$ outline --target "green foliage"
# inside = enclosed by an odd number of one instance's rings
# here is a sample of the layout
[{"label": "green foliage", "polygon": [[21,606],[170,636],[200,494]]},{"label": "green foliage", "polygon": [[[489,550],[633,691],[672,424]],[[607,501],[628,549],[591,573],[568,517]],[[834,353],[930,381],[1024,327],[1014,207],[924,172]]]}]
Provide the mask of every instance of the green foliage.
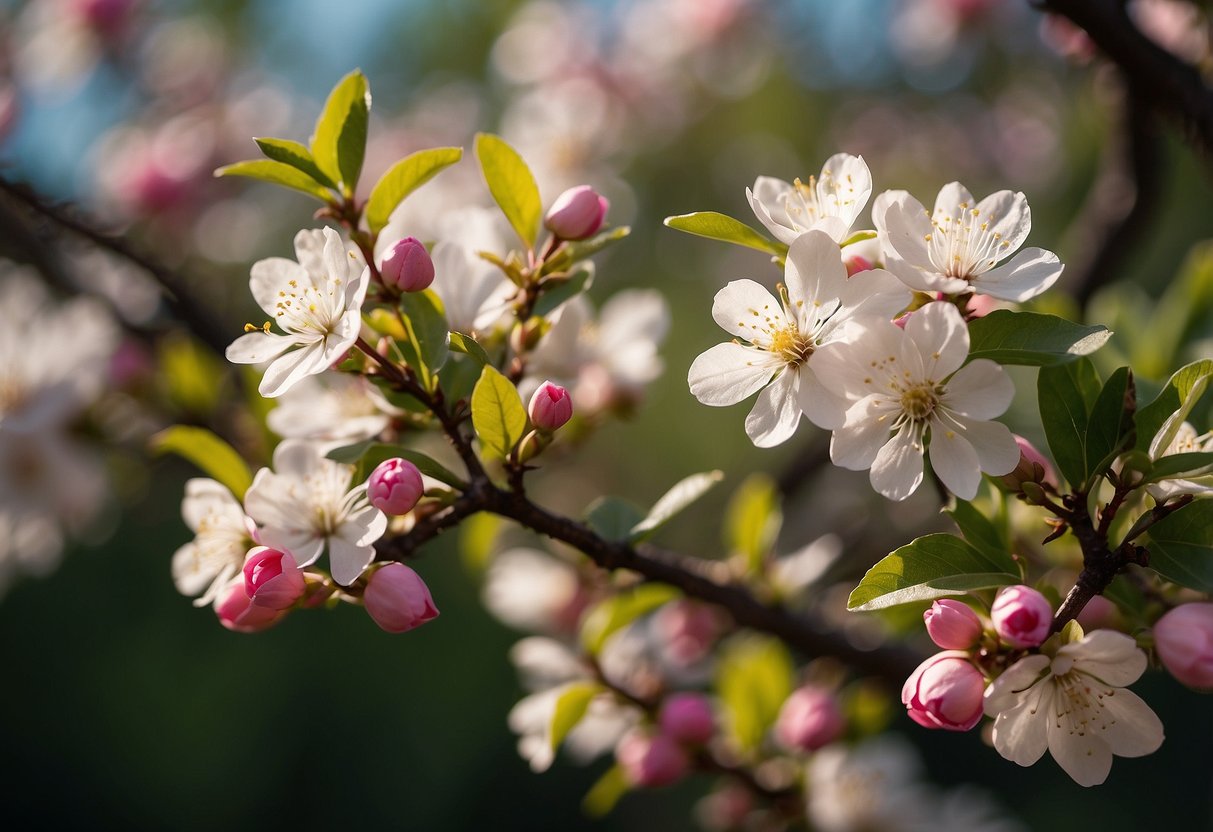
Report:
[{"label": "green foliage", "polygon": [[567,278],[556,280],[550,277],[546,279],[543,284],[544,290],[534,306],[534,314],[538,316],[547,316],[559,306],[575,296],[589,289],[592,283],[593,271],[588,268],[582,268]]},{"label": "green foliage", "polygon": [[782,243],[770,240],[749,226],[729,216],[717,212],[707,211],[667,217],[663,222],[667,227],[687,233],[758,250],[781,258],[787,255],[788,246]]},{"label": "green foliage", "polygon": [[549,728],[549,739],[553,753],[557,750],[568,734],[585,716],[592,698],[604,690],[601,685],[593,682],[585,681],[569,683],[563,688],[556,701]]},{"label": "green foliage", "polygon": [[1147,453],[1155,439],[1159,438],[1157,445],[1160,452],[1170,444],[1182,423],[1205,392],[1213,375],[1213,360],[1205,359],[1188,364],[1173,374],[1157,397],[1139,411],[1136,418],[1137,429],[1136,448]]},{"label": "green foliage", "polygon": [[617,764],[609,768],[593,785],[582,801],[582,809],[590,818],[601,818],[610,812],[616,804],[629,789],[630,785],[622,768]]},{"label": "green foliage", "polygon": [[473,426],[485,453],[500,458],[506,458],[525,432],[527,421],[526,412],[516,387],[504,376],[490,365],[485,365],[473,391],[471,405]]},{"label": "green foliage", "polygon": [[480,133],[475,137],[475,153],[480,164],[483,176],[492,196],[527,249],[532,249],[538,236],[542,207],[539,191],[529,167],[514,149],[502,139],[494,134]]},{"label": "green foliage", "polygon": [[1101,387],[1099,377],[1090,361],[1084,358],[1067,365],[1042,368],[1038,377],[1038,402],[1042,423],[1050,449],[1061,473],[1073,487],[1080,488],[1087,480],[1088,472],[1086,446],[1089,415],[1100,395]]},{"label": "green foliage", "polygon": [[602,600],[587,613],[581,625],[580,638],[584,651],[595,657],[611,636],[640,617],[679,597],[679,591],[666,585],[645,583],[617,593]]},{"label": "green foliage", "polygon": [[1018,365],[1051,367],[1070,363],[1099,349],[1113,334],[1103,326],[1084,326],[1053,315],[1021,311],[997,310],[970,323],[970,359],[985,358],[1006,365]]},{"label": "green foliage", "polygon": [[365,479],[373,469],[386,460],[399,457],[413,463],[421,473],[459,489],[467,488],[466,482],[426,454],[395,444],[378,442],[374,439],[336,448],[327,453],[327,458],[341,463],[357,465],[358,469],[354,479]]},{"label": "green foliage", "polygon": [[765,559],[774,547],[782,522],[782,516],[778,491],[775,481],[765,474],[753,474],[746,479],[734,494],[726,510],[723,529],[725,546],[730,552],[743,558],[749,573],[760,571]]},{"label": "green foliage", "polygon": [[404,293],[399,300],[406,336],[403,342],[398,342],[407,364],[412,367],[427,390],[434,390],[437,385],[437,374],[449,357],[449,334],[445,311],[439,298],[431,289],[423,292]]},{"label": "green foliage", "polygon": [[614,497],[601,497],[590,504],[585,516],[585,523],[599,536],[612,541],[627,541],[633,528],[644,519],[644,512],[629,501]]},{"label": "green foliage", "polygon": [[786,647],[775,638],[747,633],[731,638],[722,649],[717,666],[715,685],[725,714],[727,735],[742,752],[752,752],[757,750],[794,686],[794,665]]},{"label": "green foliage", "polygon": [[1088,478],[1098,477],[1106,471],[1118,455],[1132,445],[1134,437],[1134,415],[1136,408],[1135,390],[1131,373],[1127,367],[1120,367],[1105,383],[1092,407],[1085,434],[1085,465]]},{"label": "green foliage", "polygon": [[191,413],[205,415],[213,413],[218,403],[226,368],[215,358],[214,354],[189,336],[173,334],[162,339],[158,346],[158,380],[173,403]]},{"label": "green foliage", "polygon": [[477,364],[482,367],[491,363],[489,356],[478,342],[470,336],[455,332],[448,333],[449,341],[449,349],[467,355]]},{"label": "green foliage", "polygon": [[848,609],[865,611],[881,609],[900,604],[931,600],[974,590],[1018,584],[1020,579],[1015,563],[1007,552],[985,552],[950,534],[929,534],[899,548],[873,566],[848,598]]},{"label": "green foliage", "polygon": [[267,158],[293,167],[327,188],[337,189],[337,184],[318,167],[310,150],[301,143],[290,140],[274,138],[255,138],[254,140]]},{"label": "green foliage", "polygon": [[1206,593],[1213,592],[1213,500],[1195,500],[1152,525],[1148,533],[1149,566],[1169,581]]},{"label": "green foliage", "polygon": [[1009,550],[1009,544],[1002,530],[969,502],[957,499],[955,506],[947,512],[960,529],[966,541],[985,555],[996,561],[1004,557]]},{"label": "green foliage", "polygon": [[165,429],[151,438],[151,448],[156,454],[174,453],[190,461],[210,477],[227,487],[238,500],[242,500],[253,478],[248,466],[238,452],[222,439],[210,431],[199,427],[179,425]]},{"label": "green foliage", "polygon": [[1148,483],[1169,479],[1198,477],[1213,474],[1213,452],[1192,452],[1168,455],[1160,458],[1150,466],[1143,482]]},{"label": "green foliage", "polygon": [[685,478],[676,484],[655,503],[643,520],[633,526],[629,532],[629,538],[634,541],[641,541],[650,537],[669,520],[699,499],[723,479],[723,473],[718,470],[695,474]]},{"label": "green foliage", "polygon": [[485,512],[480,512],[465,519],[459,526],[459,546],[463,564],[473,575],[480,575],[487,569],[492,559],[497,540],[504,525],[501,517]]},{"label": "green foliage", "polygon": [[317,121],[309,146],[316,164],[331,180],[340,184],[342,192],[348,199],[352,197],[360,174],[365,152],[368,130],[370,95],[367,79],[360,70],[354,70],[339,81],[330,93],[323,110]]},{"label": "green foliage", "polygon": [[563,262],[573,263],[583,260],[620,241],[627,237],[631,231],[630,226],[618,226],[601,232],[591,238],[580,241],[569,241],[564,244],[561,251],[554,259],[554,263],[559,264]]},{"label": "green foliage", "polygon": [[215,172],[215,177],[239,176],[252,178],[293,189],[313,197],[323,202],[330,203],[334,200],[332,194],[312,178],[296,168],[280,162],[271,160],[252,160],[239,162],[219,168]]},{"label": "green foliage", "polygon": [[463,153],[462,148],[444,147],[422,150],[411,154],[395,164],[383,175],[373,189],[366,205],[365,214],[370,233],[376,234],[385,227],[392,213],[407,196],[432,179],[443,170],[461,160]]}]

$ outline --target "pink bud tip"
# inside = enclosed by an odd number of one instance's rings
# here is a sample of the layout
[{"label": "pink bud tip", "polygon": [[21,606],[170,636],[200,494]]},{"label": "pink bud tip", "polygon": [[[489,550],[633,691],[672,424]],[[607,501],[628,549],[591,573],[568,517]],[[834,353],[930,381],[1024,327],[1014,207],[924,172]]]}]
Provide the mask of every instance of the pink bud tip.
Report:
[{"label": "pink bud tip", "polygon": [[651,735],[635,729],[623,737],[618,744],[615,752],[617,761],[623,770],[628,781],[637,786],[654,787],[669,785],[683,778],[689,769],[689,760],[684,750],[674,739],[663,734]]},{"label": "pink bud tip", "polygon": [[946,650],[963,650],[974,646],[980,638],[983,628],[981,621],[974,611],[965,603],[952,599],[942,599],[934,602],[930,608],[924,612],[924,620],[928,633],[935,644]]},{"label": "pink bud tip", "polygon": [[1213,603],[1188,603],[1175,608],[1163,615],[1156,623],[1153,630],[1157,652],[1164,666],[1180,682],[1191,687],[1203,689],[1213,689]]},{"label": "pink bud tip", "polygon": [[368,478],[367,489],[368,498],[374,507],[390,515],[403,515],[414,508],[424,492],[424,485],[420,471],[412,462],[399,458],[392,458],[380,463]]},{"label": "pink bud tip", "polygon": [[813,685],[806,685],[793,692],[783,704],[774,727],[774,735],[779,744],[789,751],[814,751],[836,740],[846,728],[845,719],[834,695],[826,689]]},{"label": "pink bud tip", "polygon": [[848,277],[853,276],[858,273],[875,268],[872,263],[864,257],[856,255],[846,259],[845,264]]},{"label": "pink bud tip", "polygon": [[966,653],[959,651],[947,651],[928,658],[916,669],[903,686],[902,700],[911,719],[927,728],[966,732],[975,726],[983,714],[983,696],[986,685],[983,675],[972,663]]},{"label": "pink bud tip", "polygon": [[906,313],[893,320],[893,324],[900,328],[904,330],[909,319],[912,313]]},{"label": "pink bud tip", "polygon": [[1052,622],[1053,611],[1049,602],[1040,592],[1030,587],[1019,585],[1004,589],[997,596],[991,609],[991,618],[995,630],[1002,639],[1013,647],[1024,648],[1039,646],[1047,639]]},{"label": "pink bud tip", "polygon": [[253,605],[274,610],[284,610],[294,605],[303,595],[306,589],[305,580],[294,557],[289,553],[262,546],[253,549],[248,553],[243,570],[245,592]]},{"label": "pink bud tip", "polygon": [[703,745],[710,741],[715,731],[715,720],[712,706],[706,696],[698,693],[683,692],[674,694],[668,697],[663,704],[657,720],[662,733],[681,743],[691,745]]},{"label": "pink bud tip", "polygon": [[1023,482],[1047,483],[1055,488],[1059,487],[1059,482],[1050,461],[1026,438],[1016,435],[1015,440],[1019,448],[1021,455],[1020,461],[1017,466],[1011,473],[1004,476],[1002,480],[1008,487],[1020,490]]},{"label": "pink bud tip", "polygon": [[601,228],[610,202],[587,185],[581,185],[565,191],[554,201],[545,218],[545,227],[557,237],[566,240],[581,240],[589,237]]},{"label": "pink bud tip", "polygon": [[215,598],[214,609],[221,624],[226,628],[235,632],[250,633],[266,630],[276,624],[286,615],[286,611],[255,605],[246,593],[244,580],[236,578]]},{"label": "pink bud tip", "polygon": [[556,430],[569,421],[573,412],[572,401],[567,389],[546,380],[534,393],[529,404],[528,410],[532,424],[538,429],[550,432]]},{"label": "pink bud tip", "polygon": [[372,572],[363,599],[368,613],[380,628],[391,633],[399,633],[411,630],[437,617],[439,612],[435,606],[428,587],[415,571],[401,563],[390,563]]},{"label": "pink bud tip", "polygon": [[430,287],[435,275],[434,264],[424,245],[411,235],[396,242],[383,257],[380,267],[380,273],[385,284],[403,292],[418,292]]}]

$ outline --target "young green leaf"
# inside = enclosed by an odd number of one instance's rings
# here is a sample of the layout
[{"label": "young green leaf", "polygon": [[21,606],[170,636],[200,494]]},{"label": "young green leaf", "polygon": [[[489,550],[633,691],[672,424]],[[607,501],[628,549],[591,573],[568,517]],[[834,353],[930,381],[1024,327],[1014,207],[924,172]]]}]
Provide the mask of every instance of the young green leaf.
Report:
[{"label": "young green leaf", "polygon": [[592,263],[588,263],[566,279],[559,281],[553,281],[550,277],[543,282],[544,289],[534,307],[534,314],[538,316],[547,316],[558,307],[573,297],[589,289],[592,283],[593,274]]},{"label": "young green leaf", "polygon": [[266,159],[244,161],[218,168],[214,173],[215,177],[238,176],[252,178],[293,189],[313,197],[323,202],[330,203],[334,201],[333,195],[319,183],[298,169],[276,161]]},{"label": "young green leaf", "polygon": [[429,390],[434,388],[436,374],[446,362],[449,356],[449,334],[445,311],[439,298],[431,289],[420,292],[407,292],[400,297],[400,306],[404,320],[407,345],[411,348],[412,356],[406,355],[406,360],[412,367],[416,360],[422,366],[414,368],[423,379],[424,384]]},{"label": "young green leaf", "polygon": [[1088,359],[1083,358],[1070,364],[1042,368],[1038,377],[1038,402],[1042,422],[1050,449],[1061,473],[1072,486],[1079,487],[1087,480],[1086,436],[1090,413],[1100,392],[1101,385],[1094,367]]},{"label": "young green leaf", "polygon": [[1151,526],[1148,533],[1149,566],[1169,581],[1206,593],[1213,592],[1213,500],[1198,499],[1174,512]]},{"label": "young green leaf", "polygon": [[1088,480],[1105,472],[1119,454],[1133,444],[1135,397],[1132,375],[1128,367],[1121,367],[1109,378],[1092,406],[1085,433],[1085,467]]},{"label": "young green leaf", "polygon": [[591,609],[586,615],[581,626],[580,635],[582,646],[591,655],[598,655],[609,637],[642,616],[679,597],[679,591],[663,584],[640,584],[634,588],[609,596]]},{"label": "young green leaf", "polygon": [[614,764],[594,783],[583,799],[582,808],[588,817],[597,819],[603,817],[609,813],[630,788],[630,784],[624,771],[620,765]]},{"label": "young green leaf", "polygon": [[730,640],[722,650],[717,667],[715,685],[725,713],[728,736],[743,753],[758,750],[768,730],[774,723],[784,702],[791,693],[794,685],[794,666],[786,647],[776,639],[754,634],[743,634]]},{"label": "young green leaf", "polygon": [[1143,482],[1148,483],[1169,479],[1202,477],[1213,474],[1213,452],[1188,452],[1168,455],[1161,457],[1151,465]]},{"label": "young green leaf", "polygon": [[632,530],[644,517],[644,513],[632,503],[617,497],[600,497],[588,507],[584,521],[596,534],[608,540],[617,541],[624,541],[628,540]]},{"label": "young green leaf", "polygon": [[471,359],[482,367],[490,363],[490,358],[481,345],[473,337],[456,332],[449,332],[449,349],[468,355]]},{"label": "young green leaf", "polygon": [[954,520],[964,536],[965,541],[986,555],[996,560],[1001,559],[1008,550],[1009,545],[1002,532],[995,524],[969,502],[957,499],[955,507],[946,512]]},{"label": "young green leaf", "polygon": [[867,611],[965,593],[972,590],[1011,585],[1020,583],[1020,577],[1010,554],[981,551],[957,537],[947,534],[931,534],[919,538],[888,555],[870,569],[848,599],[848,609]]},{"label": "young green leaf", "polygon": [[782,519],[778,491],[775,482],[766,474],[754,474],[747,478],[735,492],[727,507],[724,522],[724,544],[730,552],[743,557],[749,572],[757,571],[771,552],[782,524]]},{"label": "young green leaf", "polygon": [[306,146],[295,141],[273,138],[255,138],[254,140],[267,158],[293,167],[325,187],[336,189],[337,185],[316,165],[314,158]]},{"label": "young green leaf", "polygon": [[643,520],[635,525],[630,531],[630,538],[634,541],[645,540],[673,517],[700,498],[724,478],[723,472],[716,470],[710,472],[694,474],[678,482],[657,501]]},{"label": "young green leaf", "polygon": [[485,452],[500,458],[506,457],[524,434],[527,422],[526,412],[516,387],[498,371],[490,365],[485,365],[473,391],[471,406],[473,426]]},{"label": "young green leaf", "polygon": [[1103,326],[1083,326],[1052,315],[1024,311],[996,310],[990,314],[972,321],[969,326],[971,344],[969,359],[986,358],[1005,365],[1020,365],[1050,367],[1069,363],[1095,351],[1113,334]]},{"label": "young green leaf", "polygon": [[576,262],[585,259],[622,240],[628,236],[631,230],[629,226],[618,226],[606,230],[586,240],[565,242],[564,250],[570,262]]},{"label": "young green leaf", "polygon": [[380,179],[371,192],[365,211],[368,226],[371,233],[376,234],[386,226],[391,214],[407,196],[433,178],[444,169],[461,160],[463,152],[462,148],[452,147],[443,147],[417,151],[392,166]]},{"label": "young green leaf", "polygon": [[1137,431],[1136,448],[1147,453],[1153,445],[1160,452],[1171,444],[1182,423],[1205,392],[1213,375],[1213,360],[1205,359],[1185,366],[1173,374],[1158,396],[1138,412],[1136,419]]},{"label": "young green leaf", "polygon": [[354,70],[339,81],[330,93],[323,110],[317,121],[310,144],[310,149],[316,164],[331,180],[340,183],[343,193],[348,197],[353,195],[364,159],[371,100],[367,80],[360,70]]},{"label": "young green leaf", "polygon": [[502,139],[494,134],[480,133],[475,138],[475,153],[480,164],[483,176],[492,196],[527,249],[533,248],[539,231],[542,207],[539,191],[529,167],[514,149]]},{"label": "young green leaf", "polygon": [[366,440],[361,442],[336,448],[327,453],[327,458],[341,463],[358,465],[363,479],[381,463],[389,459],[398,457],[410,461],[424,474],[461,490],[467,488],[467,483],[458,476],[427,455],[399,445],[379,442],[375,440]]},{"label": "young green leaf", "polygon": [[248,466],[236,450],[211,431],[197,427],[177,425],[157,433],[151,440],[151,449],[158,454],[174,453],[190,461],[209,476],[228,488],[238,500],[242,500],[253,478]]},{"label": "young green leaf", "polygon": [[693,212],[692,213],[668,217],[663,221],[667,227],[687,233],[753,249],[781,257],[786,255],[789,246],[767,238],[749,226],[729,216],[716,212]]},{"label": "young green leaf", "polygon": [[557,698],[549,726],[549,741],[552,752],[556,751],[572,729],[578,724],[585,715],[592,699],[603,690],[602,686],[594,682],[583,681],[567,683],[562,689]]}]

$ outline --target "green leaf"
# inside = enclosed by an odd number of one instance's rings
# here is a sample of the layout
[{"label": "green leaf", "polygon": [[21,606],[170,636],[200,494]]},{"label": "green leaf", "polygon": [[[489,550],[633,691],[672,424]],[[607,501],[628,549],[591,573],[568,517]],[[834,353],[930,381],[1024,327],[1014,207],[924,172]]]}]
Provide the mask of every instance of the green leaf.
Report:
[{"label": "green leaf", "polygon": [[151,437],[151,448],[156,454],[174,453],[193,463],[209,476],[228,488],[238,501],[242,500],[253,479],[250,469],[238,452],[218,436],[205,428],[177,425],[164,430]]},{"label": "green leaf", "polygon": [[841,249],[859,242],[875,239],[878,235],[876,231],[859,231],[854,233],[839,244]]},{"label": "green leaf", "polygon": [[744,558],[748,572],[758,572],[774,547],[782,522],[779,494],[775,481],[765,474],[754,474],[747,478],[735,492],[727,507],[724,520],[724,544],[729,551]]},{"label": "green leaf", "polygon": [[1144,481],[1146,483],[1156,482],[1168,479],[1185,478],[1191,478],[1213,474],[1213,452],[1190,452],[1163,456],[1153,463]]},{"label": "green leaf", "polygon": [[775,721],[784,702],[791,693],[794,685],[794,669],[791,657],[782,643],[771,637],[748,633],[730,639],[723,648],[718,662],[715,684],[726,718],[726,727],[729,736],[742,752],[758,750],[767,731]]},{"label": "green leaf", "polygon": [[315,160],[308,148],[299,142],[274,138],[255,138],[254,140],[267,158],[293,167],[327,188],[336,189],[337,185],[316,165]]},{"label": "green leaf", "polygon": [[972,321],[969,326],[971,345],[969,359],[986,358],[1002,364],[1050,367],[1070,363],[1097,350],[1111,337],[1111,331],[1101,326],[1083,326],[1053,315],[1022,311],[996,310],[990,314]]},{"label": "green leaf", "polygon": [[492,196],[527,249],[533,248],[539,229],[542,207],[539,191],[531,171],[516,151],[502,139],[494,134],[480,133],[475,138],[475,153],[480,164],[483,176]]},{"label": "green leaf", "polygon": [[630,788],[630,784],[624,771],[620,765],[616,764],[610,768],[597,780],[582,800],[582,810],[590,817],[595,819],[603,817],[609,813]]},{"label": "green leaf", "polygon": [[482,346],[470,336],[455,332],[449,332],[449,349],[468,355],[473,361],[482,367],[490,363],[490,358]]},{"label": "green leaf", "polygon": [[888,555],[870,569],[848,599],[848,609],[863,611],[881,609],[905,603],[924,601],[951,595],[958,595],[973,590],[1018,584],[1021,578],[1010,555],[1004,552],[999,556],[979,550],[957,537],[947,534],[931,534],[919,538]]},{"label": "green leaf", "polygon": [[462,562],[471,575],[480,576],[484,574],[492,560],[498,537],[504,526],[503,520],[498,516],[485,512],[479,512],[463,520],[459,526],[459,548]]},{"label": "green leaf", "polygon": [[348,197],[353,195],[364,159],[371,100],[367,80],[361,71],[356,69],[340,80],[330,93],[323,110],[317,121],[310,144],[310,150],[318,167],[332,180],[341,184],[343,193]]},{"label": "green leaf", "polygon": [[160,385],[167,393],[172,403],[191,413],[205,415],[212,414],[219,403],[226,367],[217,360],[213,352],[182,331],[175,331],[160,339],[157,348],[157,379]]},{"label": "green leaf", "polygon": [[946,512],[956,523],[968,543],[987,556],[997,560],[1005,556],[1009,546],[1003,534],[997,526],[969,502],[957,499],[955,506]]},{"label": "green leaf", "polygon": [[546,317],[559,306],[578,294],[589,289],[592,283],[593,271],[588,268],[583,268],[564,280],[553,281],[550,277],[543,282],[543,291],[536,303],[533,310],[534,314],[541,317]]},{"label": "green leaf", "polygon": [[645,583],[608,597],[593,607],[586,615],[581,626],[580,635],[582,646],[590,655],[597,655],[611,636],[638,618],[679,597],[679,591],[670,586]]},{"label": "green leaf", "polygon": [[399,302],[403,315],[406,334],[405,342],[409,348],[405,353],[406,362],[422,377],[423,384],[427,389],[434,390],[437,373],[449,358],[449,337],[448,324],[442,302],[432,290],[428,289],[422,292],[407,292],[402,295]]},{"label": "green leaf", "polygon": [[556,751],[572,729],[578,724],[585,715],[592,699],[603,690],[602,686],[594,682],[573,682],[564,686],[556,701],[549,727],[549,739],[552,752]]},{"label": "green leaf", "polygon": [[465,481],[433,459],[425,454],[396,444],[382,443],[375,440],[366,440],[358,443],[336,448],[327,453],[327,458],[341,463],[358,465],[363,479],[376,467],[386,460],[399,457],[413,463],[422,473],[458,489],[462,490],[468,487]]},{"label": "green leaf", "polygon": [[1038,378],[1038,402],[1042,423],[1050,449],[1061,473],[1074,488],[1080,487],[1087,480],[1086,435],[1090,412],[1098,397],[1101,387],[1097,373],[1089,360],[1084,358],[1067,365],[1041,368]]},{"label": "green leaf", "polygon": [[215,177],[237,176],[253,178],[299,191],[327,203],[334,202],[333,195],[319,183],[294,167],[272,160],[250,160],[236,163],[219,168],[214,173]]},{"label": "green leaf", "polygon": [[589,506],[584,521],[599,536],[611,541],[627,541],[633,528],[644,519],[644,513],[632,503],[615,497],[600,497]]},{"label": "green leaf", "polygon": [[757,250],[780,257],[786,256],[788,248],[785,244],[770,240],[749,226],[729,216],[716,212],[697,212],[688,214],[667,217],[663,223],[668,227],[688,233]]},{"label": "green leaf", "polygon": [[1213,360],[1205,359],[1185,366],[1173,374],[1161,392],[1151,403],[1140,409],[1136,418],[1137,431],[1136,448],[1147,453],[1153,447],[1159,452],[1169,446],[1180,426],[1204,393],[1213,375]]},{"label": "green leaf", "polygon": [[516,387],[504,376],[490,365],[485,365],[473,391],[471,406],[473,426],[485,453],[504,459],[522,437],[527,426],[527,415]]},{"label": "green leaf", "polygon": [[1090,479],[1105,472],[1117,456],[1128,447],[1132,447],[1134,424],[1135,398],[1132,376],[1128,367],[1122,367],[1115,371],[1104,385],[1093,405],[1089,416],[1084,439],[1085,468],[1087,480],[1084,487],[1090,484]]},{"label": "green leaf", "polygon": [[1179,509],[1151,526],[1148,533],[1149,566],[1169,581],[1206,593],[1213,592],[1213,500],[1198,499]]},{"label": "green leaf", "polygon": [[630,530],[630,538],[634,541],[640,541],[648,538],[673,517],[700,498],[724,478],[723,472],[715,470],[710,472],[695,474],[685,478],[676,484],[655,503],[645,518]]},{"label": "green leaf", "polygon": [[601,232],[595,236],[581,241],[569,241],[564,244],[564,251],[571,262],[575,262],[585,259],[622,240],[628,236],[631,230],[629,226],[617,226]]},{"label": "green leaf", "polygon": [[365,214],[370,232],[375,235],[386,226],[392,213],[407,196],[433,178],[444,169],[462,160],[463,148],[451,147],[425,149],[411,154],[391,167],[380,179],[373,189],[366,205]]}]

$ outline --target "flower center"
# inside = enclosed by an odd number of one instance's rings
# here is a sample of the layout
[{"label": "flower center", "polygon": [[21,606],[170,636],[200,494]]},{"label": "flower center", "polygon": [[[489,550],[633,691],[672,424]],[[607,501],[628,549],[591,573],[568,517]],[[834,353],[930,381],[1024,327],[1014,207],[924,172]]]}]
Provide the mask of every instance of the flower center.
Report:
[{"label": "flower center", "polygon": [[779,355],[790,365],[796,367],[807,361],[814,349],[812,341],[803,336],[795,324],[790,324],[772,334],[769,351]]},{"label": "flower center", "polygon": [[300,287],[297,281],[291,280],[285,290],[279,292],[279,299],[276,304],[276,315],[280,327],[285,331],[298,334],[313,333],[322,336],[332,333],[338,307],[337,299],[343,281],[329,277],[327,293],[322,287],[310,286]]},{"label": "flower center", "polygon": [[939,402],[939,393],[933,386],[919,385],[903,390],[900,400],[902,411],[913,421],[918,422],[925,421],[932,413]]},{"label": "flower center", "polygon": [[958,204],[954,215],[938,212],[930,219],[934,230],[926,238],[932,262],[946,276],[970,280],[990,269],[1005,255],[1010,243],[1004,240],[1001,233],[991,231],[989,221],[981,216],[980,210],[966,202]]}]

